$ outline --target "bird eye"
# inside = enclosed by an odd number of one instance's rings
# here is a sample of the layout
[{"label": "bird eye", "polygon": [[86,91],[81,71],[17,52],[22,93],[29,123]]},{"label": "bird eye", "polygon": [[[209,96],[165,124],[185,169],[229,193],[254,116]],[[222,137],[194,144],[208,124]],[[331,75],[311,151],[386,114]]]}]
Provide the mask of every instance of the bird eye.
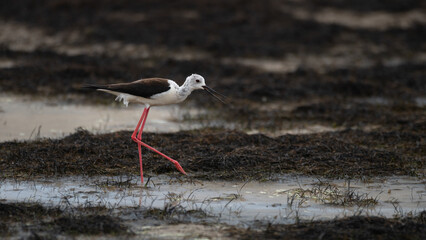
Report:
[{"label": "bird eye", "polygon": [[199,83],[201,81],[197,79],[196,82]]}]

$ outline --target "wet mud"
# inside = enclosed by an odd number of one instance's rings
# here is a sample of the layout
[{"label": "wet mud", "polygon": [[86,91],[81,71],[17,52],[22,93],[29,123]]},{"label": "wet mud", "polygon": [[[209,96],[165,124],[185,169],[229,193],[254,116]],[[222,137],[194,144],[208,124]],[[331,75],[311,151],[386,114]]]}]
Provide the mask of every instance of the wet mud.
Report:
[{"label": "wet mud", "polygon": [[318,237],[325,239],[422,239],[426,237],[425,224],[425,212],[423,212],[415,217],[410,217],[403,219],[385,219],[377,217],[352,217],[330,221],[303,223],[292,225],[270,225],[265,231],[257,231],[249,230],[241,232],[235,229],[235,236],[241,239],[251,239],[255,238],[268,239],[318,239]]},{"label": "wet mud", "polygon": [[71,236],[84,234],[85,235],[97,235],[101,234],[114,235],[124,235],[128,234],[126,226],[121,223],[119,218],[108,215],[108,211],[103,208],[93,208],[89,207],[81,209],[69,209],[57,207],[48,207],[35,203],[0,203],[0,214],[1,218],[0,231],[0,236],[6,237],[11,236],[19,232],[23,236],[27,238],[44,239],[57,238],[54,236],[63,235]]},{"label": "wet mud", "polygon": [[[59,210],[58,208],[45,207],[38,204],[18,204],[10,203],[6,204],[0,203],[0,215],[4,216],[0,219],[0,237],[11,237],[19,231],[21,235],[27,238],[48,239],[69,236],[96,236],[123,237],[130,239],[137,238],[135,231],[139,229],[132,222],[144,220],[146,215],[151,216],[151,224],[144,224],[146,228],[138,234],[146,238],[170,238],[166,225],[163,233],[158,232],[154,226],[150,226],[155,218],[157,224],[169,223],[171,218],[167,210],[153,209],[143,211],[134,209],[131,219],[126,213],[121,215],[111,212],[105,212],[105,209],[92,207]],[[426,235],[425,211],[416,215],[402,218],[388,218],[357,216],[328,221],[304,221],[288,225],[270,223],[265,226],[259,226],[258,230],[235,226],[229,227],[219,224],[199,225],[197,230],[192,228],[198,226],[186,218],[179,218],[172,226],[184,226],[192,230],[184,235],[175,230],[175,238],[211,237],[225,239],[251,239],[255,238],[270,239],[316,239],[320,236],[330,239],[383,239],[423,239]],[[210,233],[212,229],[220,230],[220,236]],[[189,212],[174,212],[175,215],[187,215]],[[19,218],[10,218],[9,215],[15,215]],[[25,218],[25,223],[20,219]],[[23,214],[24,207],[26,212]]]}]

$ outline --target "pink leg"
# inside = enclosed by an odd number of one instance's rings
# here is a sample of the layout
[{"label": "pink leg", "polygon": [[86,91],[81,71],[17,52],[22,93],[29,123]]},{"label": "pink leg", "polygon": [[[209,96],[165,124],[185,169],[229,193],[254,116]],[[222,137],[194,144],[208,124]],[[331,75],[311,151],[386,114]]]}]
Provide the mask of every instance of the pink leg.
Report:
[{"label": "pink leg", "polygon": [[[141,141],[142,137],[143,130],[145,125],[146,121],[150,108],[150,107],[144,109],[144,118],[138,134],[137,137],[137,139]],[[138,149],[140,162],[141,180],[142,185],[143,183],[143,178],[142,161],[142,156],[141,145],[142,144],[138,143]]]},{"label": "pink leg", "polygon": [[177,161],[171,158],[160,152],[154,148],[150,146],[145,143],[138,140],[139,139],[134,139],[134,141],[153,151],[162,156],[173,163],[178,170],[182,173],[186,175],[187,175],[186,173]]},{"label": "pink leg", "polygon": [[[147,108],[145,108],[137,125],[133,133],[131,138],[133,139],[136,138],[137,133],[142,122],[143,122],[142,129],[146,119],[147,113]],[[143,183],[143,171],[142,158],[141,149],[141,145],[138,143],[139,158],[140,162],[140,166],[141,180],[142,185]],[[141,139],[141,132],[140,130],[138,135],[139,139]]]},{"label": "pink leg", "polygon": [[[141,170],[141,180],[143,184],[142,160],[141,153],[141,145],[153,151],[162,156],[173,163],[177,169],[181,172],[186,175],[186,173],[177,161],[172,159],[154,148],[141,141],[143,129],[150,109],[149,107],[145,108],[137,127],[132,135],[132,140],[138,143],[139,156],[140,160]],[[137,128],[138,129],[141,124],[141,127],[139,132],[136,137]]]}]

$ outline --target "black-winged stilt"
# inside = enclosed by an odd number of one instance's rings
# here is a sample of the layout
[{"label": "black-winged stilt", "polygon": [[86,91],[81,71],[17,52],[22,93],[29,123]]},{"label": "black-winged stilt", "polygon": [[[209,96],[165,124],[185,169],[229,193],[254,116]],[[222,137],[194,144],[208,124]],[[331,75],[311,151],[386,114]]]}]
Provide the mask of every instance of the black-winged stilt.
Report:
[{"label": "black-winged stilt", "polygon": [[225,103],[220,97],[226,98],[223,95],[208,87],[205,83],[205,79],[200,75],[196,74],[192,74],[186,78],[186,80],[182,86],[180,86],[172,80],[160,78],[151,78],[143,79],[128,83],[122,83],[103,85],[85,85],[84,88],[88,88],[106,92],[117,96],[116,101],[122,101],[127,107],[130,102],[144,104],[145,106],[142,115],[131,137],[138,145],[139,157],[140,163],[141,181],[143,184],[143,172],[141,146],[143,146],[157,153],[172,162],[180,172],[186,175],[186,173],[177,161],[169,157],[152,147],[141,141],[143,129],[151,106],[155,106],[168,105],[182,102],[190,95],[192,91],[200,89],[204,90],[222,102]]}]

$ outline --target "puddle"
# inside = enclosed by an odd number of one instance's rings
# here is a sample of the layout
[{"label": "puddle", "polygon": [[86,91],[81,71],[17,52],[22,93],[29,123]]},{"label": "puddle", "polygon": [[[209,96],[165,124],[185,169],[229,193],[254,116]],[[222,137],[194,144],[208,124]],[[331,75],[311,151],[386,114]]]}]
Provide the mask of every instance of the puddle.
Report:
[{"label": "puddle", "polygon": [[[59,138],[75,132],[77,128],[81,127],[95,133],[106,133],[121,130],[134,130],[142,112],[142,107],[137,105],[131,105],[127,108],[121,105],[116,107],[108,106],[96,106],[64,104],[53,104],[48,100],[44,101],[28,99],[23,97],[9,96],[0,96],[0,141],[21,140],[25,140],[34,139],[42,137],[53,138]],[[145,129],[146,131],[159,132],[173,132],[200,127],[196,124],[185,124],[180,121],[182,114],[191,114],[194,110],[187,109],[182,113],[182,109],[177,105],[173,106],[157,107],[151,109]],[[111,97],[111,102],[115,99]]]},{"label": "puddle", "polygon": [[368,97],[364,98],[361,98],[355,99],[355,102],[361,103],[365,103],[378,106],[389,106],[391,103],[392,102],[391,99],[380,97]]},{"label": "puddle", "polygon": [[[62,103],[58,103],[54,100],[36,99],[28,97],[12,95],[0,96],[0,142],[16,140],[33,140],[41,138],[60,138],[75,132],[77,128],[83,128],[95,134],[108,133],[123,130],[133,131],[140,117],[142,106],[131,104],[127,108],[121,104],[113,106],[93,105],[81,105]],[[230,129],[243,129],[238,123],[225,121],[214,115],[210,116],[208,110],[192,107],[188,104],[155,107],[151,109],[146,126],[144,130],[148,132],[167,133],[209,127],[216,127]],[[299,121],[283,121],[273,129],[259,127],[245,129],[247,134],[264,134],[271,137],[275,137],[287,134],[308,134],[340,131],[345,128],[331,125]],[[256,107],[262,110],[289,112],[301,105],[290,102],[284,102],[263,104]],[[371,97],[367,98],[355,98],[354,103],[365,103],[378,106],[387,106],[391,104],[391,99],[380,97]],[[414,100],[418,107],[424,107],[426,98],[419,97]],[[359,129],[366,131],[380,127],[376,125],[366,125]]]},{"label": "puddle", "polygon": [[281,9],[285,14],[289,14],[297,19],[304,20],[312,20],[326,24],[335,24],[350,28],[359,29],[382,30],[387,30],[393,28],[398,28],[407,29],[417,23],[426,23],[426,16],[423,11],[417,10],[405,11],[401,13],[393,13],[382,11],[363,12],[363,13],[327,7],[313,11],[293,6],[287,6],[283,5]]},{"label": "puddle", "polygon": [[[310,125],[294,126],[290,126],[286,129],[277,130],[272,132],[265,132],[264,131],[265,135],[272,137],[276,137],[288,134],[297,135],[305,135],[319,133],[333,132],[340,131],[344,129],[343,127],[337,127],[327,126],[316,124],[312,124]],[[248,132],[250,134],[255,134],[260,133],[259,131],[256,130]]]},{"label": "puddle", "polygon": [[[290,73],[296,71],[300,66],[304,66],[304,68],[314,70],[320,73],[325,73],[327,69],[339,69],[352,67],[363,68],[367,68],[374,67],[376,63],[362,52],[354,52],[354,49],[363,49],[359,46],[343,45],[337,45],[331,49],[328,55],[320,54],[322,55],[311,54],[300,56],[296,56],[290,54],[281,59],[255,58],[224,58],[220,60],[224,64],[236,64],[244,67],[248,67],[270,73]],[[404,57],[394,57],[383,60],[383,66],[396,67],[410,61],[416,63],[420,63],[424,62],[426,57],[424,53],[419,53],[408,58]],[[364,48],[374,49],[379,47],[372,45],[365,45]],[[347,55],[342,54],[342,52],[347,52],[350,48],[353,54]],[[378,52],[383,50],[374,50]]]},{"label": "puddle", "polygon": [[[134,58],[162,57],[166,56],[178,60],[194,60],[205,59],[210,57],[209,53],[192,47],[183,47],[180,49],[172,49],[169,47],[160,45],[153,48],[145,44],[133,44],[117,40],[111,41],[107,40],[102,42],[94,43],[84,43],[85,39],[84,31],[59,31],[54,34],[49,34],[45,28],[32,25],[33,26],[13,21],[0,21],[0,30],[3,34],[0,37],[0,42],[13,50],[30,52],[39,49],[49,49],[55,52],[69,56],[84,55],[96,56],[97,55],[106,55],[111,57]],[[122,11],[116,12],[102,16],[105,20],[116,21],[120,21],[126,23],[130,23],[134,21],[140,21],[146,18],[144,14]],[[0,68],[4,64],[0,64]]]},{"label": "puddle", "polygon": [[[139,119],[142,112],[142,107],[138,105],[132,104],[127,108],[121,105],[115,106],[89,105],[81,105],[61,103],[57,103],[53,100],[44,100],[34,99],[27,97],[11,95],[0,96],[0,142],[16,140],[33,140],[41,138],[60,138],[75,132],[77,128],[82,128],[96,134],[108,133],[123,130],[128,130],[133,131]],[[223,127],[229,129],[233,129],[237,128],[235,123],[228,122],[215,118],[210,119],[207,111],[183,105],[171,105],[151,108],[147,123],[144,130],[148,132],[165,133],[175,132],[183,130],[197,129],[205,127]],[[277,136],[285,134],[307,134],[312,133],[336,131],[341,129],[329,126],[306,124],[301,123],[297,127],[292,124],[283,125],[281,129],[274,129],[273,131],[254,129],[248,130],[248,134],[261,133],[271,136]],[[280,110],[287,111],[294,108],[294,104],[279,104]],[[272,109],[277,107],[268,104],[267,107]],[[202,116],[202,121],[190,119],[198,119],[198,116]],[[115,100],[112,96],[111,101]]]},{"label": "puddle", "polygon": [[426,105],[426,97],[419,97],[415,99],[415,101],[418,107],[425,107]]},{"label": "puddle", "polygon": [[[361,195],[378,200],[376,205],[367,207],[357,206],[345,207],[322,203],[313,197],[302,201],[297,197],[292,197],[301,189],[310,189],[318,184],[320,180],[308,177],[282,176],[278,182],[235,182],[215,181],[178,183],[175,179],[164,176],[151,178],[147,188],[139,187],[139,179],[137,175],[132,177],[101,177],[91,178],[79,177],[53,178],[42,180],[21,181],[3,180],[0,184],[0,201],[23,201],[36,202],[47,205],[84,206],[105,206],[109,208],[143,207],[164,209],[167,204],[181,207],[187,211],[201,209],[222,222],[230,224],[248,224],[256,220],[262,220],[277,223],[293,223],[296,217],[306,220],[321,220],[358,214],[391,217],[396,214],[416,213],[426,209],[426,186],[424,182],[416,178],[408,177],[391,177],[384,179],[377,178],[368,182],[356,181],[350,181],[350,189]],[[344,180],[334,180],[322,179],[321,182],[326,182],[345,192],[348,188],[348,182]]]}]

